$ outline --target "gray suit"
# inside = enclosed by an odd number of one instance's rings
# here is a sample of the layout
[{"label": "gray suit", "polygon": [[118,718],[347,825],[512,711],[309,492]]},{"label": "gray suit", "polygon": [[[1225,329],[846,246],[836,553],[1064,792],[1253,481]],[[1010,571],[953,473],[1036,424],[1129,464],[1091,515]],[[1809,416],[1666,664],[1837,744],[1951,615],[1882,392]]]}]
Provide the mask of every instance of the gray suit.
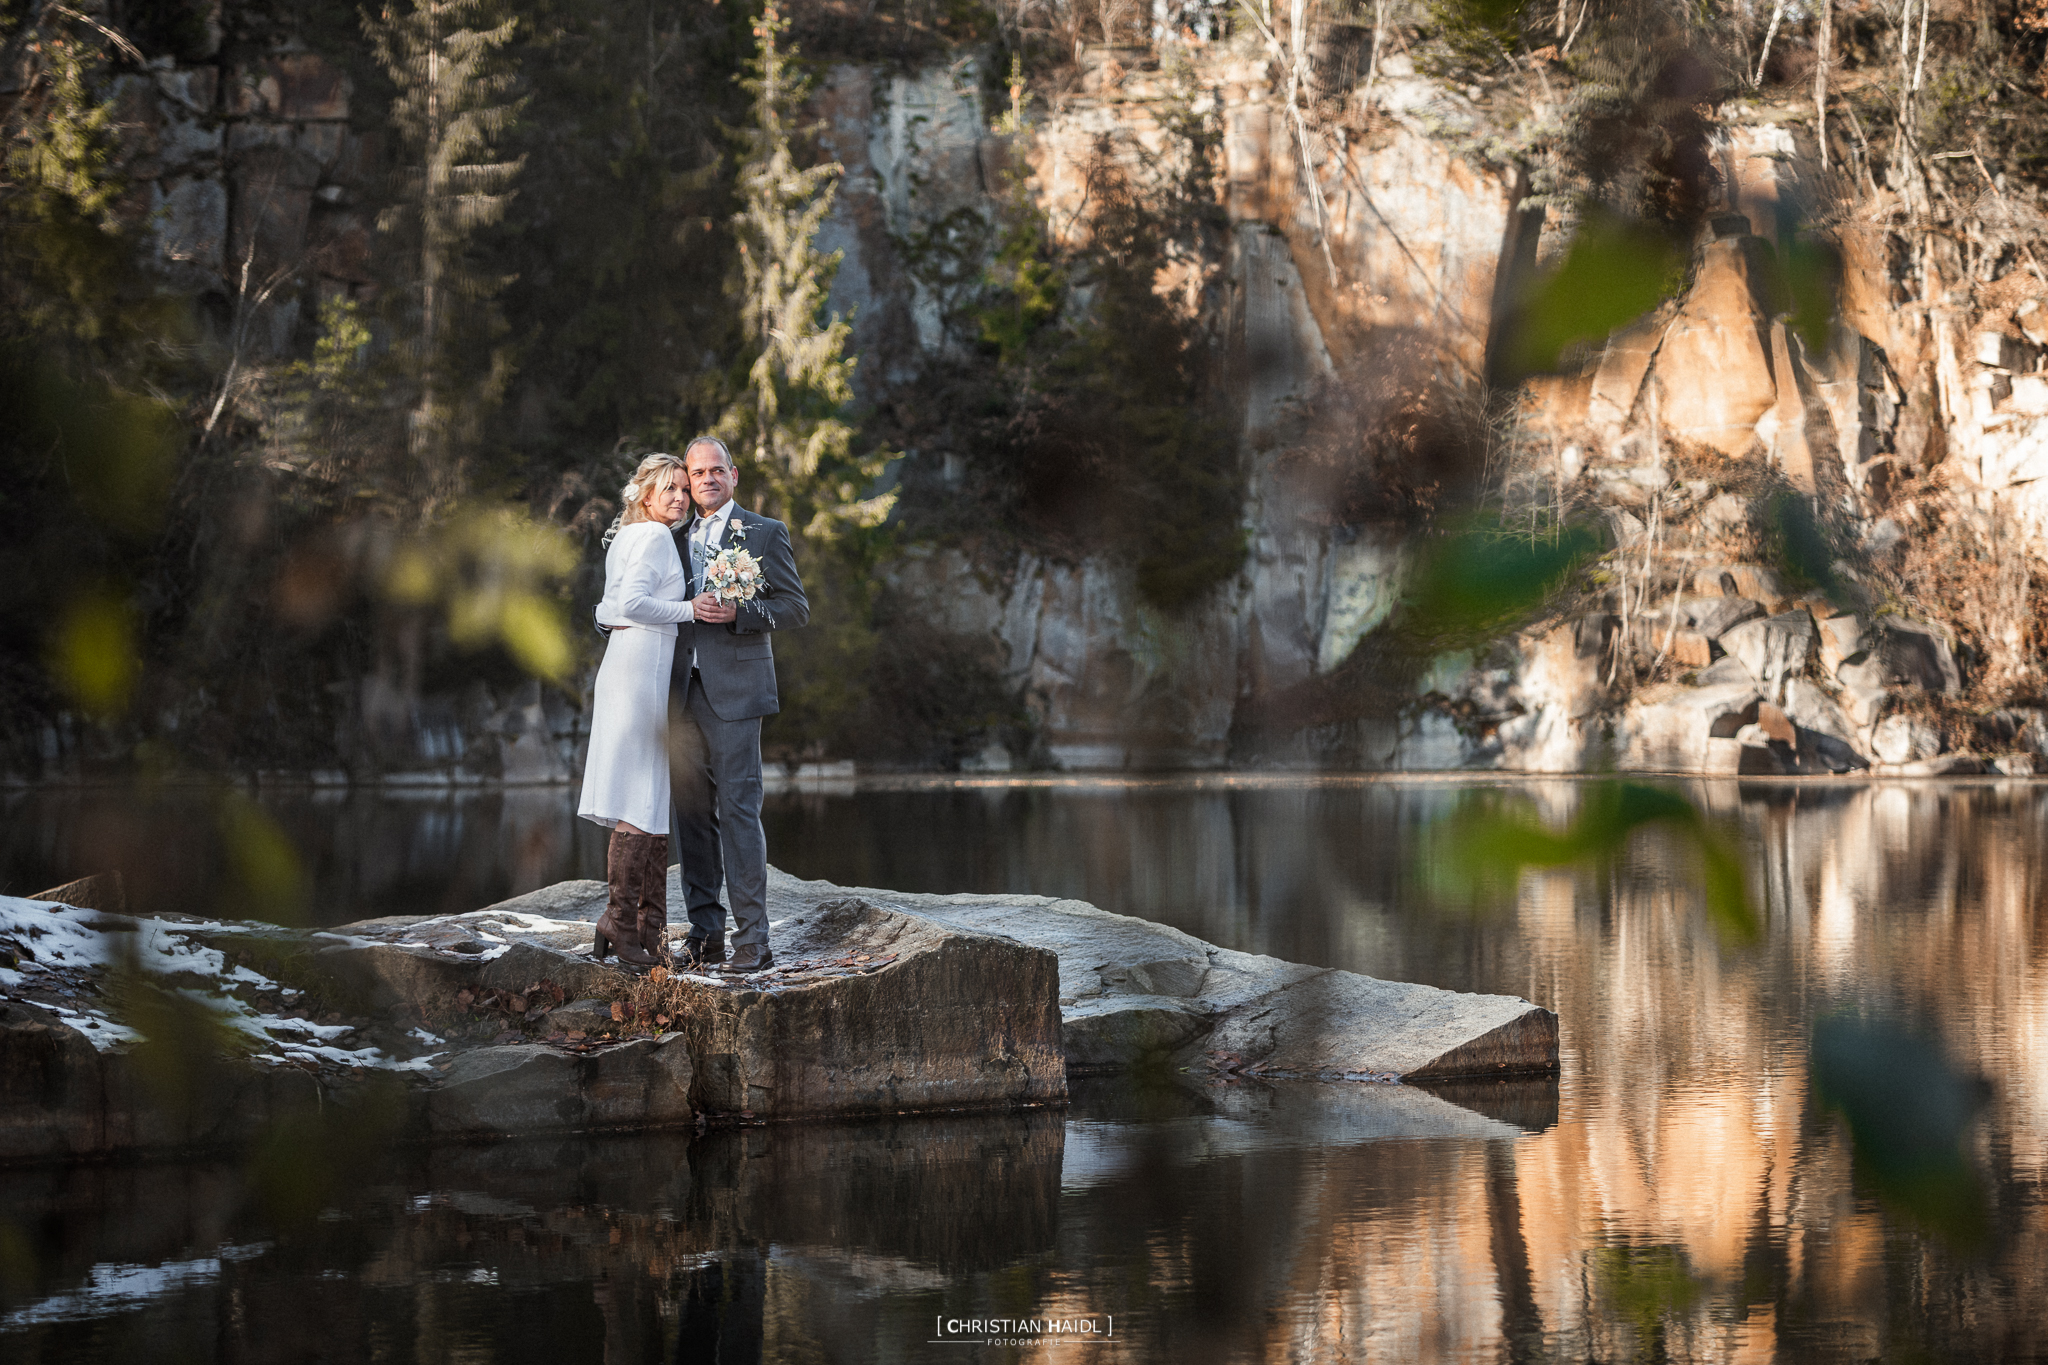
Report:
[{"label": "gray suit", "polygon": [[[742,544],[762,566],[766,583],[754,601],[738,604],[737,620],[726,624],[680,623],[670,687],[670,761],[676,837],[692,938],[705,939],[724,934],[725,910],[717,897],[722,880],[731,895],[735,945],[767,944],[765,836],[762,827],[761,718],[780,710],[771,635],[807,624],[809,607],[784,524],[734,507],[720,549]],[[672,530],[694,595],[704,590],[692,560],[689,536],[697,521],[694,514]]]}]

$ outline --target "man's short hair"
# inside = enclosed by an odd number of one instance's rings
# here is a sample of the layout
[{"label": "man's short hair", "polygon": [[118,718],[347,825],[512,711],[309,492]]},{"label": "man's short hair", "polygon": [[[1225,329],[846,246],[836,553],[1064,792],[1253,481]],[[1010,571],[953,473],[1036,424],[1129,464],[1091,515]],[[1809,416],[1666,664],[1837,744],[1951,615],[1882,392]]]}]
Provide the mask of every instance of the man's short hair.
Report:
[{"label": "man's short hair", "polygon": [[691,451],[700,446],[707,445],[716,448],[724,459],[727,468],[737,468],[728,448],[721,439],[708,435],[700,435],[689,442],[684,451],[684,459],[686,463]]}]

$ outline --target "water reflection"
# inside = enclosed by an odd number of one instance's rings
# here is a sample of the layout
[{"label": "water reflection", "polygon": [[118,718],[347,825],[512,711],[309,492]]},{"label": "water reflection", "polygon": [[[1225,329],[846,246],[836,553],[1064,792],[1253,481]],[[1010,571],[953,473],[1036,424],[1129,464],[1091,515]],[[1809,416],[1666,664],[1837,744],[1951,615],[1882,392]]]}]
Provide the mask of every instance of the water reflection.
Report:
[{"label": "water reflection", "polygon": [[[1560,1012],[1564,1070],[1554,1090],[1210,1087],[1083,1086],[1071,1112],[409,1154],[310,1223],[267,1222],[231,1166],[17,1173],[0,1186],[0,1242],[36,1249],[27,1279],[1,1255],[0,1351],[15,1360],[295,1358],[667,1360],[717,1326],[720,1358],[788,1359],[977,1358],[975,1348],[926,1346],[936,1318],[1006,1310],[1118,1315],[1116,1344],[980,1353],[983,1359],[1716,1360],[2023,1359],[2048,1348],[2048,925],[2040,875],[2048,790],[2024,784],[1835,786],[1699,783],[1683,788],[1735,836],[1765,928],[1757,946],[1731,948],[1708,927],[1688,853],[1646,832],[1608,864],[1526,874],[1514,885],[1450,900],[1428,871],[1442,816],[1469,788],[1444,783],[895,791],[781,799],[769,834],[780,865],[849,884],[1074,894],[1236,947],[1451,987],[1520,992]],[[1905,1202],[1851,1131],[1944,1095],[1962,1142],[1951,1162],[1982,1211],[1969,1237]],[[1561,823],[1573,814],[1579,783],[1504,783]],[[1865,1044],[1845,1072],[1814,1039],[1843,1020]]]},{"label": "water reflection", "polygon": [[[334,924],[377,915],[446,913],[472,909],[563,879],[604,875],[604,831],[574,817],[574,790],[554,787],[402,793],[285,787],[260,789],[256,799],[297,850],[309,888],[308,918],[315,924]],[[221,913],[221,886],[233,878],[213,793],[198,786],[139,791],[93,788],[0,793],[0,891],[21,896],[111,868],[122,870],[131,908],[142,913]]]}]

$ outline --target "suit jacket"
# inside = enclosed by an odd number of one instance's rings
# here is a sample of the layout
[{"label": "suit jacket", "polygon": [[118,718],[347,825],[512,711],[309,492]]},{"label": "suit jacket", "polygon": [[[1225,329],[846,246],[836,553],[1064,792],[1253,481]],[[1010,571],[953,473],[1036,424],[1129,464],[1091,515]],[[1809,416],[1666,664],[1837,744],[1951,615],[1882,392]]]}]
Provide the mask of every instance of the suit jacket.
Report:
[{"label": "suit jacket", "polygon": [[[730,624],[680,623],[671,686],[676,693],[686,689],[693,649],[706,701],[721,720],[732,721],[773,714],[780,710],[771,638],[774,631],[799,628],[808,622],[809,605],[794,559],[789,533],[784,523],[734,507],[719,549],[742,546],[760,563],[766,580],[753,601],[738,604],[738,617]],[[692,570],[688,537],[698,518],[693,514],[672,531],[687,574]],[[692,581],[693,594],[702,585]]]}]

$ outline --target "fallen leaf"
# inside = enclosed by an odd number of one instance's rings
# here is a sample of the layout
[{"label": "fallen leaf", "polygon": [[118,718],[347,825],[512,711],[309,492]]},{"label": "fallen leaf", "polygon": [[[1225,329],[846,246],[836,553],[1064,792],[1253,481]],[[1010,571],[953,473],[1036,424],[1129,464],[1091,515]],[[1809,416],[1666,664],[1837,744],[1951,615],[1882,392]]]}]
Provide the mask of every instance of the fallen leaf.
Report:
[{"label": "fallen leaf", "polygon": [[611,1005],[610,1014],[613,1021],[622,1022],[627,1018],[623,1002],[614,1001]]},{"label": "fallen leaf", "polygon": [[857,962],[868,962],[872,960],[872,955],[866,954],[860,954],[855,956],[853,960]]},{"label": "fallen leaf", "polygon": [[522,995],[514,995],[507,1003],[507,1008],[513,1013],[524,1013],[527,1008],[527,999]]},{"label": "fallen leaf", "polygon": [[582,1030],[570,1030],[566,1035],[567,1039],[573,1042],[583,1040],[587,1037],[587,1033]]},{"label": "fallen leaf", "polygon": [[670,975],[668,968],[657,964],[649,973],[649,979],[651,983],[658,985],[667,980]]},{"label": "fallen leaf", "polygon": [[466,1007],[473,1003],[476,997],[472,991],[465,989],[457,993],[456,1000],[459,1005]]},{"label": "fallen leaf", "polygon": [[655,1016],[655,1021],[658,1025],[665,1026],[670,1023],[670,1017],[666,1014],[659,1014]]}]

